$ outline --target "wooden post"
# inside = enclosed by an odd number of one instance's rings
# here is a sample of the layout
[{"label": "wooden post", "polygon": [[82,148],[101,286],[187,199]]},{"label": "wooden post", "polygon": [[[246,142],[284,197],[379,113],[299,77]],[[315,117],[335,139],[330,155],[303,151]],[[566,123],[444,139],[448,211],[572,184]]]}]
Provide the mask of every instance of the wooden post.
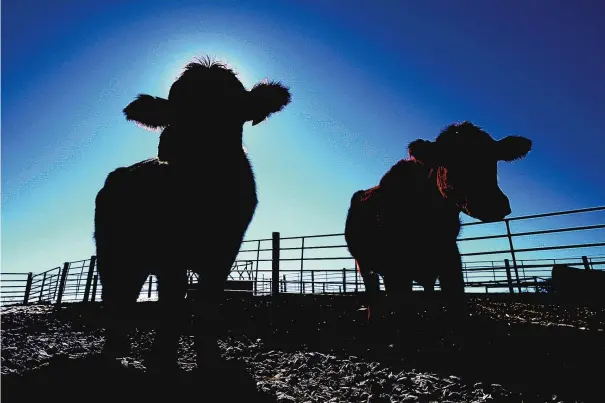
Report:
[{"label": "wooden post", "polygon": [[355,292],[358,293],[359,283],[358,279],[359,275],[358,271],[356,269],[355,271]]},{"label": "wooden post", "polygon": [[29,272],[27,276],[27,278],[24,296],[23,302],[24,306],[28,304],[33,280],[33,273]]},{"label": "wooden post", "polygon": [[280,255],[280,232],[273,232],[272,235],[272,296],[279,296],[279,277]]},{"label": "wooden post", "polygon": [[57,297],[56,305],[60,305],[61,303],[65,288],[67,276],[69,269],[69,262],[65,262],[63,268],[59,282],[59,289]]},{"label": "wooden post", "polygon": [[153,279],[152,275],[149,276],[148,287],[148,299],[151,299],[152,289],[153,283]]},{"label": "wooden post", "polygon": [[47,274],[47,272],[44,272],[43,275],[42,283],[39,296],[39,303],[42,301],[44,288],[46,280]]},{"label": "wooden post", "polygon": [[514,292],[511,273],[510,268],[509,260],[508,259],[504,259],[506,271],[509,290],[510,293],[514,293]]},{"label": "wooden post", "polygon": [[93,279],[92,292],[91,298],[91,302],[95,302],[97,289],[98,279],[98,274],[95,274]]},{"label": "wooden post", "polygon": [[326,294],[324,293],[326,293],[325,285],[327,284],[323,283],[323,288],[322,293]]},{"label": "wooden post", "polygon": [[343,286],[342,290],[346,293],[346,268],[343,268],[342,271],[342,281],[343,283],[342,288]]},{"label": "wooden post", "polygon": [[311,274],[311,282],[312,290],[312,294],[315,294],[315,285],[314,276],[314,272],[312,269]]},{"label": "wooden post", "polygon": [[283,292],[287,292],[286,276],[284,274],[283,277]]},{"label": "wooden post", "polygon": [[591,270],[591,269],[587,256],[582,256],[582,259],[585,270]]},{"label": "wooden post", "polygon": [[91,287],[95,269],[96,268],[95,263],[96,265],[96,256],[92,255],[90,259],[89,269],[87,275],[83,300],[83,302],[88,302]]},{"label": "wooden post", "polygon": [[488,287],[486,284],[485,289],[485,293],[488,294],[489,292],[488,291]]}]

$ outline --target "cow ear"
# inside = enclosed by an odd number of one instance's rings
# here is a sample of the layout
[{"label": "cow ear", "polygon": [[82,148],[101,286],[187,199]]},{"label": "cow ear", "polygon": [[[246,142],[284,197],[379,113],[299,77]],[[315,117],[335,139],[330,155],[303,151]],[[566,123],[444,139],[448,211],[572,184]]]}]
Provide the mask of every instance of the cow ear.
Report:
[{"label": "cow ear", "polygon": [[169,101],[165,99],[144,94],[139,94],[136,99],[126,106],[123,110],[127,120],[134,122],[146,129],[154,131],[160,129],[169,125],[172,119],[172,113]]},{"label": "cow ear", "polygon": [[428,166],[434,166],[438,165],[439,159],[437,143],[430,141],[419,139],[413,141],[408,145],[408,149],[409,157],[422,163]]},{"label": "cow ear", "polygon": [[527,138],[519,136],[507,136],[497,142],[497,156],[498,160],[510,162],[525,157],[532,148],[532,141]]},{"label": "cow ear", "polygon": [[291,95],[288,88],[278,82],[262,82],[257,84],[250,90],[248,120],[252,121],[253,126],[267,119],[272,114],[280,111],[291,102]]}]

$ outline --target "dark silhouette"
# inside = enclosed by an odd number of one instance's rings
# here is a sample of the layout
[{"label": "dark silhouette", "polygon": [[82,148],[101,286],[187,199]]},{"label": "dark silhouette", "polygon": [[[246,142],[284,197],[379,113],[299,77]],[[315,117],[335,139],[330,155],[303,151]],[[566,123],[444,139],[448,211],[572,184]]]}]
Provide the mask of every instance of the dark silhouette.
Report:
[{"label": "dark silhouette", "polygon": [[110,321],[107,326],[104,352],[111,357],[126,356],[130,349],[125,325],[146,278],[151,272],[157,276],[159,289],[160,321],[154,341],[150,366],[176,364],[176,353],[186,310],[187,277],[186,270],[191,269],[200,276],[194,310],[197,363],[200,369],[205,360],[216,366],[220,355],[216,342],[218,334],[219,308],[227,278],[257,205],[256,186],[250,163],[242,145],[243,125],[250,120],[254,126],[284,108],[291,101],[289,89],[277,82],[259,82],[248,92],[232,70],[223,64],[206,59],[189,63],[170,89],[168,99],[141,94],[123,110],[127,119],[151,129],[162,129],[157,156],[111,172],[96,198],[95,221],[95,239],[104,308]]},{"label": "dark silhouette", "polygon": [[453,308],[464,309],[464,284],[461,259],[456,240],[460,230],[460,211],[484,222],[499,221],[511,213],[508,197],[498,187],[497,161],[512,161],[523,157],[531,150],[532,140],[517,136],[509,136],[497,141],[480,128],[469,122],[447,125],[434,142],[418,139],[408,144],[409,159],[400,160],[381,179],[379,185],[367,190],[359,190],[352,196],[346,220],[345,238],[349,250],[356,261],[366,289],[370,308],[379,291],[378,273],[382,276],[387,294],[404,295],[412,290],[413,280],[424,287],[425,291],[433,291],[435,282],[439,278],[442,291],[454,302]]},{"label": "dark silhouette", "polygon": [[566,264],[555,264],[552,269],[552,278],[551,282],[553,291],[560,301],[568,303],[572,303],[589,304],[593,306],[605,306],[605,298],[603,294],[605,287],[605,271],[599,270],[587,270],[572,267]]}]

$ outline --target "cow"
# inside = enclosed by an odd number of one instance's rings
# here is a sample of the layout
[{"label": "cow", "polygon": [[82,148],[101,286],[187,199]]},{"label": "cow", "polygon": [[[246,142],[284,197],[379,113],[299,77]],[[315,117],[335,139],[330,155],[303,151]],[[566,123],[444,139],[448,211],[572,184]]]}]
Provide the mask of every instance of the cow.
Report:
[{"label": "cow", "polygon": [[104,309],[109,320],[105,332],[106,339],[103,353],[111,359],[128,355],[130,347],[126,326],[145,280],[152,273],[157,277],[159,297],[159,324],[147,363],[149,367],[175,369],[178,343],[184,321],[188,268],[196,273],[199,279],[194,311],[195,327],[195,342],[198,368],[216,365],[221,356],[217,343],[218,313],[226,282],[258,203],[254,173],[242,143],[243,127],[246,122],[257,125],[290,103],[291,95],[288,88],[276,81],[263,81],[247,90],[232,69],[225,64],[206,57],[188,63],[170,88],[167,99],[141,94],[123,110],[127,120],[154,131],[161,130],[157,156],[126,167],[120,167],[109,173],[95,200],[94,236]]},{"label": "cow", "polygon": [[397,295],[402,298],[411,291],[414,281],[431,292],[438,277],[441,289],[451,302],[452,312],[465,313],[464,284],[461,258],[457,243],[461,225],[460,212],[484,222],[492,222],[502,220],[511,213],[510,201],[498,186],[497,161],[513,161],[525,157],[532,148],[532,140],[519,136],[510,136],[497,140],[478,126],[468,121],[447,125],[433,142],[417,138],[408,145],[409,158],[400,160],[382,177],[378,185],[371,188],[354,192],[351,198],[345,225],[345,240],[349,251],[354,258],[364,283],[368,300],[368,320],[379,289],[378,275],[382,276],[387,295]]}]

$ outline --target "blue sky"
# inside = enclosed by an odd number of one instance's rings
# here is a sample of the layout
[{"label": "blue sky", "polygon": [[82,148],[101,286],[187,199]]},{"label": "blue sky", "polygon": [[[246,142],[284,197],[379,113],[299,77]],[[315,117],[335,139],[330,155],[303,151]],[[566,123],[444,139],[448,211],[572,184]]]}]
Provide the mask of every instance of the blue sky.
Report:
[{"label": "blue sky", "polygon": [[93,226],[94,197],[110,170],[155,155],[158,136],[125,121],[121,111],[140,92],[165,97],[174,78],[187,60],[207,53],[234,65],[247,87],[268,76],[290,85],[294,100],[285,110],[257,127],[245,126],[244,139],[257,179],[260,204],[246,239],[268,238],[273,230],[288,236],[342,232],[351,193],[374,185],[390,166],[406,155],[406,144],[417,138],[433,139],[442,127],[456,120],[471,120],[499,138],[513,133],[534,139],[534,148],[526,160],[500,166],[500,186],[509,195],[514,215],[605,205],[605,131],[604,28],[600,20],[604,6],[592,1],[428,1],[424,2],[382,1],[232,1],[208,2],[180,1],[44,1],[22,0],[2,3],[2,271],[37,271],[94,255]]}]

